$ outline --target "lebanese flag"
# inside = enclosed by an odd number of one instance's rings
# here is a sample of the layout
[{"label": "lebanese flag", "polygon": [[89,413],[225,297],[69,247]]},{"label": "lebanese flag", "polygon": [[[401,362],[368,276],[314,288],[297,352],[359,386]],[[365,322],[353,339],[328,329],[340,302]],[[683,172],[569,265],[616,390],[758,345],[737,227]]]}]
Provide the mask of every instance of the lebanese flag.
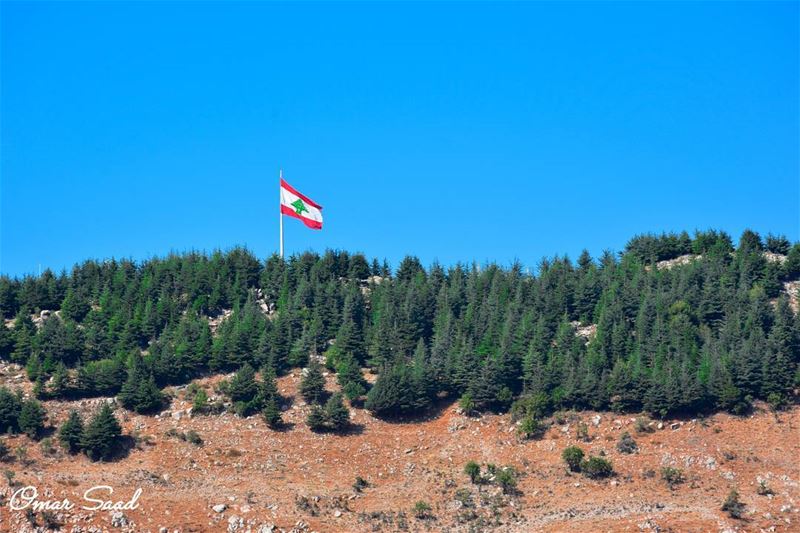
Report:
[{"label": "lebanese flag", "polygon": [[322,207],[309,198],[298,191],[281,178],[280,181],[280,209],[282,214],[299,219],[308,227],[312,229],[322,229],[322,224],[323,220],[321,211]]}]

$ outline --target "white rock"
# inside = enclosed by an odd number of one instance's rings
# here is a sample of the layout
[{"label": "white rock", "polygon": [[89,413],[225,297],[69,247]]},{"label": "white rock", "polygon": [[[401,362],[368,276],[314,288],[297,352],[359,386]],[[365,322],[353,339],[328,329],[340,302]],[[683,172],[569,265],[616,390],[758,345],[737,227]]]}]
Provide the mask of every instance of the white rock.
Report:
[{"label": "white rock", "polygon": [[225,504],[217,504],[213,506],[212,505],[212,510],[217,513],[221,513],[225,511],[227,509],[227,505]]}]

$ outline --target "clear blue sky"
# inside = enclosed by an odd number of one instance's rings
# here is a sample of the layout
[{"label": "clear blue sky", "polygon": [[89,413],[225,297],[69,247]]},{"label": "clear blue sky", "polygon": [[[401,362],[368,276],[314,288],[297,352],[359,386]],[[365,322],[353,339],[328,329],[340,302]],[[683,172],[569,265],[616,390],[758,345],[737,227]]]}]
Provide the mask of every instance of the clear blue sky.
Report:
[{"label": "clear blue sky", "polygon": [[242,243],[263,258],[276,250],[278,237],[278,170],[282,165],[291,184],[324,206],[325,229],[314,233],[295,220],[286,219],[287,253],[338,247],[396,261],[412,252],[426,262],[486,261],[536,263],[543,256],[619,250],[634,233],[716,227],[738,236],[744,227],[800,238],[798,2],[441,4],[103,3],[2,3],[1,164],[2,221],[0,271],[17,276],[48,267],[59,270],[85,258],[128,257],[139,259],[172,251],[225,249]]}]

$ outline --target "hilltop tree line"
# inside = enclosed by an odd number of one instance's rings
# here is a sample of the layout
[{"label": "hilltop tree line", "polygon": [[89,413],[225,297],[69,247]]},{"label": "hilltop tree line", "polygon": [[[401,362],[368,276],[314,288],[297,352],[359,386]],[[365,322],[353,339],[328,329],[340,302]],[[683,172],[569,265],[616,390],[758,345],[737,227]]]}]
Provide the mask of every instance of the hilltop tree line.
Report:
[{"label": "hilltop tree line", "polygon": [[[210,254],[188,253],[136,263],[128,260],[86,261],[66,273],[16,278],[0,277],[0,314],[12,324],[0,328],[0,357],[24,365],[40,399],[117,395],[125,406],[143,413],[159,409],[163,386],[185,383],[206,373],[244,369],[246,392],[234,390],[241,413],[277,409],[273,380],[293,367],[308,367],[310,356],[323,356],[352,405],[362,405],[378,416],[391,417],[417,413],[442,397],[458,398],[471,410],[509,410],[536,417],[563,407],[647,411],[660,416],[722,409],[745,413],[756,398],[779,406],[789,402],[800,383],[800,324],[782,290],[784,281],[800,279],[800,245],[785,238],[745,231],[735,247],[729,234],[713,231],[641,236],[633,237],[622,254],[604,253],[597,259],[584,252],[575,263],[564,256],[540,261],[535,275],[524,273],[520,265],[434,265],[426,269],[416,257],[406,257],[394,272],[386,263],[345,252],[305,253],[283,260],[275,255],[262,262],[244,248]],[[685,265],[658,269],[656,262],[688,254],[696,257]],[[361,373],[364,366],[379,374],[371,387]],[[267,378],[250,391],[250,376],[257,371]],[[576,326],[597,325],[590,336],[577,335]],[[213,335],[208,317],[217,319],[230,310]],[[785,261],[769,260],[765,251],[786,256]],[[43,310],[51,311],[38,327],[34,322]]]}]

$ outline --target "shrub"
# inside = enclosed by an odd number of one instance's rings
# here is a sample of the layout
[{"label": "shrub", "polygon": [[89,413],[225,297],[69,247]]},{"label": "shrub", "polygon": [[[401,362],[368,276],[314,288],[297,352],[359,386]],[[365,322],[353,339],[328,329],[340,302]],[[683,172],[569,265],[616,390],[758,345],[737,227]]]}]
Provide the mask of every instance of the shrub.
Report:
[{"label": "shrub", "polygon": [[413,508],[413,512],[414,516],[418,519],[428,519],[432,517],[431,512],[431,506],[425,502],[420,500],[415,503]]},{"label": "shrub", "polygon": [[662,479],[668,484],[671,489],[685,481],[684,473],[680,469],[668,466],[661,469],[661,475]]},{"label": "shrub", "polygon": [[202,414],[208,410],[208,396],[204,389],[200,388],[196,393],[192,401],[192,414]]},{"label": "shrub", "polygon": [[498,471],[495,479],[495,483],[500,486],[504,494],[511,494],[515,492],[517,484],[516,475],[515,471],[509,466]]},{"label": "shrub", "polygon": [[357,476],[354,483],[353,484],[353,489],[357,492],[361,492],[366,488],[369,486],[368,482],[360,476]]},{"label": "shrub", "polygon": [[767,485],[765,480],[762,479],[758,481],[757,494],[763,496],[774,495],[774,491]]},{"label": "shrub", "polygon": [[579,472],[581,469],[581,463],[584,457],[584,453],[582,449],[576,446],[571,446],[564,449],[562,453],[562,458],[572,472]]},{"label": "shrub", "polygon": [[544,434],[545,429],[544,425],[537,420],[533,415],[527,415],[522,421],[518,430],[518,434],[524,439],[538,438]]},{"label": "shrub", "polygon": [[42,451],[42,455],[49,456],[55,455],[56,449],[53,444],[52,438],[48,437],[43,439],[40,443],[40,447]]},{"label": "shrub", "polygon": [[591,438],[589,434],[588,427],[587,423],[580,422],[577,426],[577,431],[576,435],[578,439],[584,442],[591,442]]},{"label": "shrub", "polygon": [[8,459],[9,451],[8,447],[4,441],[0,441],[0,461],[5,461]]},{"label": "shrub", "polygon": [[455,499],[461,503],[463,507],[469,508],[474,506],[474,502],[470,490],[466,488],[461,488],[456,491],[455,495]]},{"label": "shrub", "polygon": [[580,465],[581,471],[584,475],[592,479],[597,479],[611,476],[614,472],[611,462],[604,458],[600,457],[590,456],[587,460],[583,460]]},{"label": "shrub", "polygon": [[188,442],[197,446],[201,446],[203,443],[203,441],[199,434],[194,430],[190,430],[185,433],[185,440]]},{"label": "shrub", "polygon": [[743,503],[740,502],[738,492],[734,489],[732,489],[723,503],[721,510],[728,513],[731,518],[740,519],[743,515],[745,507]]},{"label": "shrub", "polygon": [[617,450],[622,453],[629,454],[635,453],[639,449],[635,441],[628,432],[624,432],[621,436],[616,446]]},{"label": "shrub", "polygon": [[480,483],[481,479],[481,468],[477,463],[473,461],[469,461],[465,466],[464,473],[470,477],[470,481],[474,484]]},{"label": "shrub", "polygon": [[650,420],[644,417],[639,417],[635,419],[634,427],[636,432],[641,434],[644,433],[652,433],[654,430],[652,426],[650,426]]},{"label": "shrub", "polygon": [[469,416],[475,413],[476,408],[476,404],[472,397],[469,393],[465,393],[459,400],[459,407],[465,414]]}]

